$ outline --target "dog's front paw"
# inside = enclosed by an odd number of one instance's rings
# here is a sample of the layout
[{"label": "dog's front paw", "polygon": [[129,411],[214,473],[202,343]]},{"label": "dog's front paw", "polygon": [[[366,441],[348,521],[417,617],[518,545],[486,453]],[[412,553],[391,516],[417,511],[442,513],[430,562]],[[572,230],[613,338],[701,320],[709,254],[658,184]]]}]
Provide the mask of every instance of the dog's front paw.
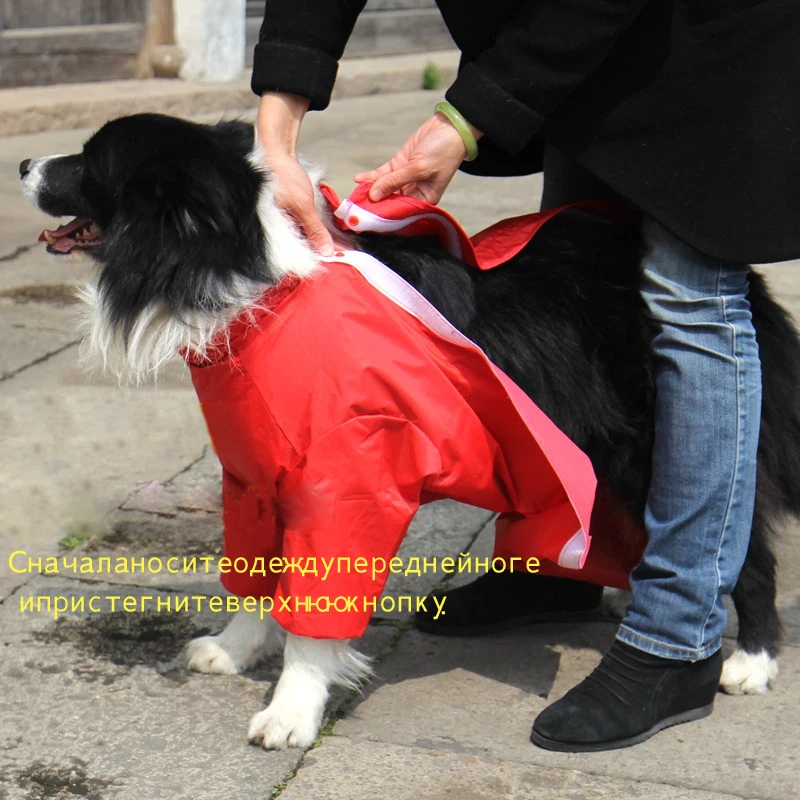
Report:
[{"label": "dog's front paw", "polygon": [[748,653],[743,650],[737,649],[724,663],[719,685],[725,693],[735,695],[743,695],[764,694],[769,690],[777,679],[779,670],[777,661],[769,656],[765,650],[758,653]]},{"label": "dog's front paw", "polygon": [[273,702],[268,708],[255,715],[251,720],[248,732],[248,737],[251,743],[260,745],[267,749],[283,749],[287,747],[308,748],[313,744],[320,730],[325,703],[300,703],[288,704]]},{"label": "dog's front paw", "polygon": [[240,673],[252,668],[269,656],[282,641],[283,637],[281,629],[270,615],[263,619],[258,615],[239,610],[234,616],[223,632],[217,636],[205,636],[193,640],[187,645],[186,654],[189,669],[203,673],[232,675]]},{"label": "dog's front paw", "polygon": [[205,636],[193,640],[188,643],[186,652],[189,669],[195,671],[209,674],[234,675],[242,672],[242,667],[236,663],[229,653],[219,644],[220,636]]}]

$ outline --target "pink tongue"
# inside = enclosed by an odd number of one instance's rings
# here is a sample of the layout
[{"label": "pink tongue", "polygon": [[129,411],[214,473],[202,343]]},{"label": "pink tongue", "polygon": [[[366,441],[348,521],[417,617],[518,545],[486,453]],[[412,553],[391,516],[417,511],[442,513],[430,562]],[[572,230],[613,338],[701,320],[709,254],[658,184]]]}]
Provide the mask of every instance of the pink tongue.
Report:
[{"label": "pink tongue", "polygon": [[50,250],[60,253],[68,253],[76,245],[75,241],[69,238],[60,238],[49,245]]},{"label": "pink tongue", "polygon": [[[54,230],[46,230],[41,233],[38,240],[41,241],[46,241],[45,233],[57,239],[68,236],[74,232],[90,224],[91,220],[87,218],[76,218],[69,222],[60,226]],[[53,244],[54,249],[59,249]]]}]

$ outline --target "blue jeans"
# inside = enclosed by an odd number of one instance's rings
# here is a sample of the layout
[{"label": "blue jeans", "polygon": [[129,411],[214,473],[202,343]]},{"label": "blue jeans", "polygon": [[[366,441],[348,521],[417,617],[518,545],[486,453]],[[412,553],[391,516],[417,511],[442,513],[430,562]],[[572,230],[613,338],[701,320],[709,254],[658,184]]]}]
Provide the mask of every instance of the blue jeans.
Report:
[{"label": "blue jeans", "polygon": [[617,636],[630,645],[658,656],[686,660],[704,659],[719,650],[727,616],[721,598],[733,590],[747,551],[753,515],[761,398],[760,360],[747,296],[748,266],[721,262],[697,252],[650,219],[642,226],[646,250],[643,260],[642,294],[659,329],[653,343],[656,359],[656,411],[652,477],[645,515],[648,542],[643,558],[631,576],[632,600]]}]

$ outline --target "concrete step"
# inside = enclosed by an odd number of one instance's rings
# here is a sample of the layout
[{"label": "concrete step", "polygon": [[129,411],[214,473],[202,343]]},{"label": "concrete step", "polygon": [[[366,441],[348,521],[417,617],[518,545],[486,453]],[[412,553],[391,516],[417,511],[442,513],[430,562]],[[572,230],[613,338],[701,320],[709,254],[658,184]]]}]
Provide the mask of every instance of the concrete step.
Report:
[{"label": "concrete step", "polygon": [[23,28],[0,31],[0,88],[19,87],[131,78],[135,77],[145,26],[137,23],[118,23],[44,28]]},{"label": "concrete step", "polygon": [[[0,89],[0,137],[46,131],[94,128],[117,116],[147,111],[183,116],[237,112],[256,107],[257,99],[250,89],[250,77],[247,71],[239,80],[229,83],[213,83],[164,79],[103,81],[88,83],[69,89],[59,85]],[[442,73],[443,86],[454,79],[458,62],[458,53],[454,50],[439,51],[375,58],[344,59],[340,67],[333,96],[341,98],[414,90],[421,88],[423,70],[428,62],[434,62]]]}]

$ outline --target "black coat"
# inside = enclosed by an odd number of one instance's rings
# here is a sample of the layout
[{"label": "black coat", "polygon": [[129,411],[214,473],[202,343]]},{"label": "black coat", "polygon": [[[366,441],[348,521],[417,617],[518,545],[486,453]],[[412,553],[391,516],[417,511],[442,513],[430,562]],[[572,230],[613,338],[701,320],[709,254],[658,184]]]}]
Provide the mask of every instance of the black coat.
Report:
[{"label": "black coat", "polygon": [[[541,170],[542,141],[548,141],[693,246],[709,254],[734,261],[768,262],[800,257],[800,0],[437,0],[444,18],[462,54],[461,71],[446,96],[486,136],[481,140],[478,160],[463,166],[472,173],[496,175],[524,174]],[[255,57],[252,86],[257,93],[268,90],[291,91],[311,98],[313,108],[324,108],[329,99],[339,58],[365,0],[267,0],[265,19]]]}]

